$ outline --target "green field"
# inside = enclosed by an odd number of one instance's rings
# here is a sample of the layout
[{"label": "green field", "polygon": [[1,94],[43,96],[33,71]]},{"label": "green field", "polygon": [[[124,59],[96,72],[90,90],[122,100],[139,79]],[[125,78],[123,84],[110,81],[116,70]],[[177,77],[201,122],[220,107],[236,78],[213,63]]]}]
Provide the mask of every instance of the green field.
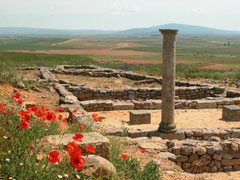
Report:
[{"label": "green field", "polygon": [[[10,66],[54,66],[58,64],[91,64],[106,67],[131,70],[136,71],[141,71],[145,73],[162,73],[161,64],[127,64],[119,60],[132,60],[157,61],[162,60],[162,37],[137,38],[101,37],[82,37],[60,36],[50,36],[46,37],[40,36],[36,37],[30,36],[0,36],[0,62],[6,63]],[[179,36],[177,38],[177,62],[184,61],[189,61],[189,63],[177,64],[177,73],[184,78],[188,77],[195,78],[225,79],[227,73],[227,77],[234,78],[239,77],[240,51],[240,37],[202,36]],[[107,49],[128,50],[148,52],[152,52],[152,54],[146,55],[128,56],[104,55],[56,55],[32,53],[33,54],[14,52],[5,52],[5,50],[28,50],[32,52],[39,50],[71,50],[94,49],[99,49],[99,47]],[[224,67],[217,69],[201,69],[201,67],[209,64],[217,65],[217,67]],[[104,59],[117,60],[119,61],[110,61],[106,62],[102,61],[95,61],[95,59],[99,60]],[[128,43],[132,45],[128,47],[123,46]]]}]

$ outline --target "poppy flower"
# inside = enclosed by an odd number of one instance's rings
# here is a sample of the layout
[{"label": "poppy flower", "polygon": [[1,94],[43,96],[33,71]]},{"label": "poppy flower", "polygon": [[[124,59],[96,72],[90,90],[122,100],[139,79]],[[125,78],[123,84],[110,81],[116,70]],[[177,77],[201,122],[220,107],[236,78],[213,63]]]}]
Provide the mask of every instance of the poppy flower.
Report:
[{"label": "poppy flower", "polygon": [[122,159],[126,159],[128,156],[124,154],[122,154],[121,157]]},{"label": "poppy flower", "polygon": [[45,118],[50,121],[56,121],[56,115],[57,114],[48,112],[46,113],[45,114]]},{"label": "poppy flower", "polygon": [[22,104],[23,102],[23,101],[19,99],[17,102],[18,104]]},{"label": "poppy flower", "polygon": [[75,113],[79,110],[75,109],[74,108],[73,113]]},{"label": "poppy flower", "polygon": [[58,162],[61,162],[62,161],[62,157],[59,153],[58,151],[52,151],[51,153],[50,151],[48,158],[49,162],[53,163],[54,164]]},{"label": "poppy flower", "polygon": [[82,115],[85,115],[84,111],[83,113],[82,111]]},{"label": "poppy flower", "polygon": [[72,137],[73,139],[77,141],[82,142],[83,135],[80,133],[76,133],[75,136]]},{"label": "poppy flower", "polygon": [[94,146],[86,146],[86,151],[93,153],[96,153],[95,150]]},{"label": "poppy flower", "polygon": [[23,129],[27,129],[32,127],[31,126],[27,121],[23,120],[21,120],[20,123],[21,124]]},{"label": "poppy flower", "polygon": [[79,155],[74,155],[76,156],[71,156],[71,162],[74,167],[78,169],[82,169],[84,164],[85,164],[85,159],[83,158]]},{"label": "poppy flower", "polygon": [[30,149],[34,149],[34,146],[32,145],[29,146]]},{"label": "poppy flower", "polygon": [[81,155],[82,151],[82,149],[77,146],[79,145],[75,146],[74,146],[69,149],[69,154],[70,156]]},{"label": "poppy flower", "polygon": [[59,115],[58,118],[60,120],[62,120],[63,116],[61,115]]},{"label": "poppy flower", "polygon": [[64,121],[62,122],[67,123],[67,120],[65,119],[62,120]]},{"label": "poppy flower", "polygon": [[144,149],[140,149],[140,153],[145,153],[147,151]]},{"label": "poppy flower", "polygon": [[80,129],[84,129],[84,126],[80,125]]},{"label": "poppy flower", "polygon": [[49,109],[48,109],[43,106],[41,107],[42,111],[49,111]]},{"label": "poppy flower", "polygon": [[35,106],[28,108],[29,111],[35,112],[39,109]]},{"label": "poppy flower", "polygon": [[12,98],[18,99],[22,99],[21,95],[18,93],[17,93],[11,97],[14,97]]}]

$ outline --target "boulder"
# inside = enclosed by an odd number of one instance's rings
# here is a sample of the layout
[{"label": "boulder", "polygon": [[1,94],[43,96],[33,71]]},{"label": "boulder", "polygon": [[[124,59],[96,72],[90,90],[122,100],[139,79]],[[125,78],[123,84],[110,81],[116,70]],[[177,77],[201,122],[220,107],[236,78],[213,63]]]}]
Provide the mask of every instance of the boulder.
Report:
[{"label": "boulder", "polygon": [[96,178],[100,177],[100,175],[103,179],[107,179],[114,175],[116,175],[116,169],[112,163],[100,156],[93,155],[90,155],[83,157],[85,160],[85,162],[83,170],[80,172],[88,176],[93,176]]}]

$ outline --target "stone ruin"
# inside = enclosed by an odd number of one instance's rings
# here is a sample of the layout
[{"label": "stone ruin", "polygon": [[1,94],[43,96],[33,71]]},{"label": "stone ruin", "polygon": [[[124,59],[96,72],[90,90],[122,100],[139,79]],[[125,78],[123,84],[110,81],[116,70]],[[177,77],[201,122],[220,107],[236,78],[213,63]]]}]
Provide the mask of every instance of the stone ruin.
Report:
[{"label": "stone ruin", "polygon": [[[36,67],[18,68],[21,70],[39,70],[39,75],[43,80],[51,82],[54,88],[58,93],[60,97],[59,102],[60,106],[65,109],[71,114],[74,109],[79,110],[75,115],[78,122],[84,121],[85,117],[92,119],[92,116],[88,112],[101,111],[130,110],[135,124],[140,115],[133,110],[151,110],[162,109],[162,119],[158,130],[153,131],[138,129],[137,130],[129,129],[127,133],[121,128],[108,129],[106,134],[116,136],[128,136],[134,139],[145,137],[149,140],[159,137],[165,140],[164,151],[172,154],[167,158],[173,161],[185,171],[193,173],[240,170],[240,128],[204,128],[190,129],[176,128],[174,121],[174,109],[208,109],[223,108],[229,110],[229,105],[239,108],[240,102],[240,91],[225,90],[225,88],[220,86],[215,86],[208,84],[194,83],[182,81],[175,81],[175,42],[176,30],[160,30],[164,36],[164,46],[163,56],[165,67],[169,71],[163,73],[163,78],[154,76],[144,75],[128,71],[98,67],[91,65],[60,65],[54,68]],[[126,88],[128,89],[95,88],[89,87],[84,84],[77,84],[64,79],[55,79],[52,73],[59,74],[63,74],[78,75],[96,77],[122,77],[136,81],[138,84],[145,83],[161,83],[163,88]],[[149,114],[140,111],[146,118],[143,123],[149,123]],[[101,126],[93,121],[87,121],[86,123],[92,123],[97,129],[101,129]]]}]

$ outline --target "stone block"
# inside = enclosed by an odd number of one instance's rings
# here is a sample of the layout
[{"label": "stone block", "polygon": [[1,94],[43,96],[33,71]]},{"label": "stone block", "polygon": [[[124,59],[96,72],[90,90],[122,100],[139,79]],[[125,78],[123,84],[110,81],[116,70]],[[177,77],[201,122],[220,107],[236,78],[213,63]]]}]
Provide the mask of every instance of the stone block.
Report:
[{"label": "stone block", "polygon": [[134,125],[135,124],[151,124],[151,113],[147,111],[141,110],[137,111],[130,111],[130,124]]},{"label": "stone block", "polygon": [[105,158],[108,159],[110,158],[110,143],[108,139],[108,138],[105,137],[98,133],[93,132],[91,133],[82,133],[83,137],[82,141],[84,142],[74,141],[73,138],[72,137],[76,135],[74,134],[52,135],[43,137],[40,141],[40,144],[44,146],[51,146],[55,148],[59,147],[63,147],[67,149],[67,145],[68,143],[73,141],[77,144],[79,145],[79,146],[83,151],[83,155],[87,153],[86,150],[86,146],[88,146],[90,145],[95,147],[96,154]]},{"label": "stone block", "polygon": [[214,101],[200,100],[198,102],[198,109],[215,109],[216,107],[216,102]]},{"label": "stone block", "polygon": [[134,104],[130,102],[114,102],[113,105],[114,110],[133,110],[134,108]]},{"label": "stone block", "polygon": [[222,116],[223,119],[229,121],[240,121],[240,107],[236,105],[228,105],[230,106],[225,106],[223,107]]}]

